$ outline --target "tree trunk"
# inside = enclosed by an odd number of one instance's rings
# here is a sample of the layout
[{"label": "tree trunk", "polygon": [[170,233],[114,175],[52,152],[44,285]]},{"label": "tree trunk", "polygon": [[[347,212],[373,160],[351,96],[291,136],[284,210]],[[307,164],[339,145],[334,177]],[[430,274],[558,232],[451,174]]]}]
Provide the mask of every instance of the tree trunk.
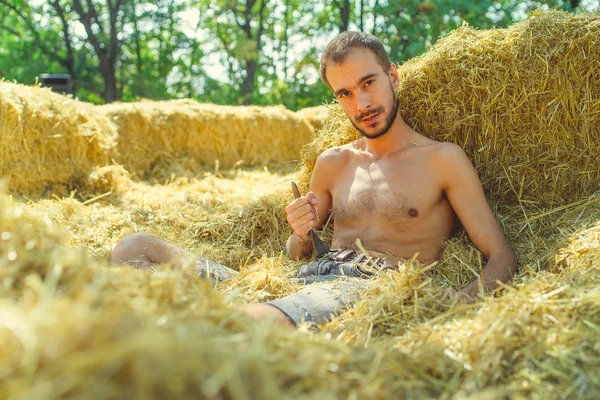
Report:
[{"label": "tree trunk", "polygon": [[64,9],[63,9],[58,0],[49,2],[55,9],[62,23],[63,38],[67,52],[67,56],[65,60],[61,60],[61,64],[66,68],[74,81],[78,80],[77,79],[75,68],[74,56],[74,52],[72,46],[72,42],[69,31],[69,25],[65,15]]},{"label": "tree trunk", "polygon": [[103,94],[104,100],[108,103],[113,102],[119,100],[119,96],[117,88],[117,84],[116,73],[114,64],[109,63],[106,57],[101,57],[105,60],[100,59],[101,72],[104,79],[105,87]]},{"label": "tree trunk", "polygon": [[282,47],[284,47],[283,54],[283,63],[284,81],[288,82],[287,81],[288,77],[288,64],[289,42],[289,32],[290,24],[291,6],[286,2],[286,9],[284,15],[284,32],[283,43]]},{"label": "tree trunk", "polygon": [[252,60],[246,60],[246,75],[241,87],[241,92],[242,100],[244,105],[248,105],[252,104],[253,100],[253,96],[254,84],[256,75],[257,65],[256,61]]},{"label": "tree trunk", "polygon": [[377,31],[377,13],[379,5],[379,0],[376,0],[372,9],[373,21],[373,23],[372,34],[375,35]]},{"label": "tree trunk", "polygon": [[93,47],[96,54],[99,59],[100,68],[104,80],[105,86],[103,94],[104,100],[108,103],[118,100],[120,97],[117,89],[116,68],[116,63],[120,48],[119,44],[117,22],[119,9],[122,4],[120,0],[117,0],[114,4],[109,0],[107,2],[109,15],[110,29],[110,35],[108,43],[101,43],[92,26],[95,25],[99,32],[103,33],[102,25],[98,21],[98,13],[91,1],[87,1],[88,9],[85,11],[80,0],[73,0],[73,6],[75,10],[79,15],[80,21],[86,30],[87,40]]},{"label": "tree trunk", "polygon": [[344,0],[343,3],[342,7],[340,9],[341,15],[341,19],[340,32],[343,32],[348,30],[350,17],[350,0]]},{"label": "tree trunk", "polygon": [[257,28],[255,35],[252,34],[252,25],[251,25],[253,14],[251,10],[257,0],[246,0],[246,7],[244,11],[244,24],[238,24],[245,34],[246,38],[250,41],[254,41],[256,45],[257,55],[244,59],[246,66],[246,73],[241,86],[240,94],[244,105],[252,104],[255,84],[258,67],[258,62],[261,49],[261,41],[264,30],[264,13],[268,0],[261,0],[259,9],[256,15],[258,15]]},{"label": "tree trunk", "polygon": [[133,37],[134,35],[134,40],[136,60],[136,71],[139,77],[142,73],[142,63],[141,50],[140,37],[140,33],[138,25],[138,18],[136,14],[136,6],[135,2],[132,6],[132,10],[131,12],[132,16],[133,28],[134,32]]},{"label": "tree trunk", "polygon": [[361,32],[364,32],[364,0],[360,0],[360,6],[359,23],[359,27]]}]

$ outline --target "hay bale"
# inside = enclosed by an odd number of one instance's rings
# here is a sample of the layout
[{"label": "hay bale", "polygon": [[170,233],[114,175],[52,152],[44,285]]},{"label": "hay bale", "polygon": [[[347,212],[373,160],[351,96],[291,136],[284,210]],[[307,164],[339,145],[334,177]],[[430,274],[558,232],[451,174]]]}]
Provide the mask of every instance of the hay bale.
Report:
[{"label": "hay bale", "polygon": [[[573,14],[557,11],[535,12],[530,18],[507,29],[477,30],[464,25],[439,41],[431,50],[399,67],[400,85],[398,94],[402,114],[407,123],[423,134],[436,140],[453,142],[461,146],[474,162],[487,194],[507,205],[519,205],[540,210],[564,204],[592,194],[600,185],[600,77],[599,14]],[[343,144],[360,137],[338,106],[338,111],[302,156],[306,167],[302,181],[306,188],[315,158],[328,147]]]},{"label": "hay bale", "polygon": [[125,195],[130,189],[133,183],[130,178],[129,172],[119,165],[110,165],[96,168],[91,172],[85,185],[86,194],[92,194],[96,196],[102,196],[110,193],[114,193],[120,196]]},{"label": "hay bale", "polygon": [[313,138],[314,132],[309,124],[282,106],[262,107],[252,106],[248,107],[220,106],[209,104],[201,104],[191,100],[174,100],[158,102],[149,101],[136,103],[106,105],[99,108],[118,126],[119,136],[120,163],[132,174],[142,176],[149,173],[157,163],[184,161],[188,165],[205,166],[227,168],[240,165],[249,166],[262,166],[272,162],[297,160],[300,149]]},{"label": "hay bale", "polygon": [[330,111],[330,107],[326,105],[320,105],[322,106],[308,107],[297,111],[297,115],[298,115],[309,123],[314,129],[316,133],[323,128],[327,119],[328,119]]},{"label": "hay bale", "polygon": [[[39,219],[26,214],[22,208],[17,206],[4,193],[0,193],[0,239],[2,244],[0,248],[0,297],[4,299],[11,298],[17,300],[34,301],[29,295],[33,291],[50,293],[63,288],[62,283],[67,282],[71,290],[78,286],[81,275],[80,265],[87,260],[85,252],[60,246],[64,236],[62,230],[48,218]],[[45,287],[42,282],[46,278],[52,280],[51,287]]]},{"label": "hay bale", "polygon": [[[280,250],[289,230],[284,220],[283,207],[291,198],[288,176],[266,178],[264,174],[244,178],[239,170],[226,178],[216,174],[196,179],[171,179],[162,186],[130,181],[124,168],[116,166],[95,169],[85,187],[88,195],[112,191],[119,194],[118,206],[99,200],[87,205],[74,199],[46,200],[24,207],[54,210],[54,218],[32,218],[5,195],[0,197],[0,398],[108,398],[128,396],[146,398],[392,398],[400,393],[406,398],[595,397],[600,390],[600,349],[598,343],[600,292],[600,193],[589,188],[585,197],[524,218],[521,205],[503,198],[501,225],[516,234],[518,257],[530,260],[505,295],[473,305],[456,305],[441,298],[442,288],[449,283],[461,285],[467,274],[480,267],[480,257],[461,235],[452,240],[435,268],[437,275],[422,275],[427,267],[414,263],[399,273],[391,273],[373,282],[355,307],[315,333],[279,329],[250,321],[232,307],[247,301],[263,301],[295,290],[288,280],[297,264],[282,257],[247,258],[237,279],[214,289],[164,265],[152,273],[125,268],[110,268],[85,256],[84,252],[59,246],[65,239],[55,221],[75,232],[85,230],[86,237],[76,240],[110,248],[117,234],[131,224],[156,229],[155,233],[183,241],[191,238],[214,245],[215,254],[224,247],[248,250]],[[326,148],[357,134],[346,128],[342,114],[328,121],[328,132],[312,144]],[[250,200],[244,193],[259,182],[269,190]],[[549,265],[540,272],[542,255]]]},{"label": "hay bale", "polygon": [[[439,392],[417,379],[418,363],[404,356],[398,357],[381,348],[359,349],[355,351],[341,343],[259,323],[252,323],[238,311],[230,309],[205,282],[188,279],[184,272],[171,270],[167,264],[153,273],[126,268],[108,268],[102,264],[94,265],[77,250],[57,246],[59,227],[50,221],[43,223],[27,216],[4,195],[0,195],[0,228],[3,244],[0,248],[0,317],[0,353],[6,356],[0,362],[0,373],[3,381],[0,392],[2,398],[121,397],[127,393],[142,398],[282,398],[286,397],[323,398],[324,393],[333,398],[380,393],[386,398],[398,388],[431,396]],[[385,376],[373,382],[372,373]],[[274,280],[266,289],[278,289]],[[333,372],[341,379],[331,379]]]},{"label": "hay bale", "polygon": [[[562,235],[549,272],[526,271],[505,295],[474,306],[459,306],[440,299],[444,280],[452,280],[452,262],[459,267],[477,258],[468,252],[443,259],[442,277],[423,276],[419,264],[376,280],[353,308],[315,334],[298,331],[273,329],[263,324],[249,321],[230,307],[252,301],[264,301],[298,289],[288,281],[296,265],[284,257],[247,259],[236,279],[213,290],[164,265],[152,273],[128,268],[108,268],[101,262],[93,263],[83,252],[57,245],[63,242],[60,228],[72,221],[99,243],[109,243],[115,230],[127,221],[127,212],[99,201],[87,207],[74,200],[51,201],[60,208],[61,219],[32,218],[6,196],[0,196],[0,331],[0,375],[3,380],[0,397],[37,398],[103,396],[108,389],[118,398],[124,393],[141,393],[133,397],[166,398],[231,397],[231,391],[261,398],[330,398],[390,398],[400,392],[411,398],[470,397],[481,393],[523,395],[534,393],[577,393],[585,399],[600,390],[595,374],[598,368],[598,349],[593,340],[600,325],[598,250],[600,243],[600,201],[553,219],[562,220]],[[263,214],[282,207],[276,201],[288,192],[249,202],[239,214],[227,208],[223,235],[231,235],[229,246],[250,247],[243,225],[256,226],[256,242],[266,243],[266,232],[278,229],[275,218]],[[174,193],[168,193],[150,223],[163,233],[181,223],[175,236],[184,241],[189,215],[180,215],[182,200]],[[458,238],[450,253],[462,252],[463,238]],[[120,180],[119,169],[105,170],[98,177],[115,174]],[[174,213],[161,221],[170,206]],[[138,208],[146,196],[137,195]],[[182,192],[192,191],[194,186],[180,188]],[[164,186],[150,189],[167,193]],[[219,250],[224,241],[213,244]],[[121,200],[128,202],[129,191]],[[571,229],[580,222],[582,229]]]},{"label": "hay bale", "polygon": [[556,253],[548,272],[527,271],[499,298],[488,297],[482,304],[456,306],[441,300],[440,279],[418,275],[419,269],[408,269],[375,281],[356,306],[325,327],[324,331],[358,347],[380,345],[399,355],[409,356],[410,360],[420,360],[421,378],[428,380],[437,379],[446,382],[445,393],[460,398],[486,393],[492,399],[506,394],[512,397],[559,394],[563,397],[593,397],[600,389],[600,383],[594,373],[600,366],[600,348],[596,345],[600,316],[597,310],[600,303],[600,274],[598,250],[600,246],[600,209],[594,209],[586,219],[587,227],[562,236],[565,243]]},{"label": "hay bale", "polygon": [[116,242],[126,234],[143,231],[155,234],[197,253],[236,269],[248,260],[249,255],[254,252],[253,260],[265,253],[271,255],[280,253],[291,230],[285,218],[284,208],[292,198],[290,183],[293,178],[289,168],[284,171],[275,172],[264,169],[247,171],[242,169],[224,170],[217,174],[207,172],[194,178],[174,178],[161,183],[136,182],[131,180],[127,171],[120,166],[114,165],[93,169],[85,186],[81,187],[73,197],[45,199],[27,205],[27,213],[40,219],[49,218],[69,232],[62,244],[70,246],[84,246],[101,257],[108,257]]},{"label": "hay bale", "polygon": [[0,81],[0,176],[8,179],[8,189],[14,193],[34,196],[54,192],[60,195],[66,195],[70,189],[85,181],[94,167],[108,163],[116,146],[116,132],[104,115],[95,111],[95,107],[52,92],[48,88],[32,87]]},{"label": "hay bale", "polygon": [[281,259],[263,258],[241,269],[243,276],[214,290],[164,266],[153,273],[126,268],[109,268],[91,263],[80,251],[56,246],[60,239],[59,227],[50,221],[43,222],[30,218],[6,196],[0,196],[0,297],[0,377],[0,398],[98,397],[195,398],[391,398],[400,393],[409,398],[461,398],[508,395],[515,397],[558,393],[592,399],[600,389],[600,381],[596,378],[600,351],[595,340],[600,323],[598,250],[600,243],[599,209],[589,214],[589,226],[565,237],[567,243],[558,251],[553,272],[529,273],[506,295],[475,306],[457,306],[441,300],[439,282],[422,275],[419,264],[376,280],[354,308],[316,333],[275,328],[251,321],[227,305],[266,299],[293,290],[287,283],[289,269]]}]

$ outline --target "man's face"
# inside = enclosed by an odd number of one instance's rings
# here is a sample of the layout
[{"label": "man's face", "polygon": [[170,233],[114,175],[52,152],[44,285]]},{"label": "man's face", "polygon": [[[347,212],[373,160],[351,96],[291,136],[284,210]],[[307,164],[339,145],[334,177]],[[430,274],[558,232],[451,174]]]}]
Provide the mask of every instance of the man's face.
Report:
[{"label": "man's face", "polygon": [[394,122],[398,111],[399,102],[395,94],[398,87],[398,76],[395,66],[391,65],[389,70],[385,71],[379,63],[371,50],[362,48],[356,48],[351,51],[343,62],[338,64],[328,64],[326,74],[334,94],[350,120],[356,128],[364,136],[370,139],[374,139],[386,134]]}]

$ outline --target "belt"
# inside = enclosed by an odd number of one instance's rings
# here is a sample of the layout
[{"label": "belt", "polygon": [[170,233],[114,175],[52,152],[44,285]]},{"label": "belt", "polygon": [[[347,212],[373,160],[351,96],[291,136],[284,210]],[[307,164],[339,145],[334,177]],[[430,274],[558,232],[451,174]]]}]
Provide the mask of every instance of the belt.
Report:
[{"label": "belt", "polygon": [[392,269],[397,270],[398,266],[388,261],[384,258],[378,257],[370,257],[363,253],[360,253],[355,250],[330,250],[329,258],[333,261],[340,262],[351,262],[367,268],[372,268],[377,265],[378,269],[385,270]]}]

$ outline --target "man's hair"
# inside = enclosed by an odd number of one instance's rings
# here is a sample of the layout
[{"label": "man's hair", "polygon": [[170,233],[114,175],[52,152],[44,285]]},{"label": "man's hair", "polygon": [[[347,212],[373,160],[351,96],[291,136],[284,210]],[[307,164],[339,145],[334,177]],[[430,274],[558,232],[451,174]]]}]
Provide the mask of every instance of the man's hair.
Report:
[{"label": "man's hair", "polygon": [[365,48],[370,50],[375,54],[377,61],[386,72],[390,68],[391,61],[383,45],[378,38],[370,34],[362,32],[354,32],[346,31],[339,34],[329,42],[322,55],[320,62],[320,71],[321,77],[326,86],[332,89],[326,77],[326,68],[329,63],[334,63],[338,64],[343,62],[350,52],[355,48]]}]

